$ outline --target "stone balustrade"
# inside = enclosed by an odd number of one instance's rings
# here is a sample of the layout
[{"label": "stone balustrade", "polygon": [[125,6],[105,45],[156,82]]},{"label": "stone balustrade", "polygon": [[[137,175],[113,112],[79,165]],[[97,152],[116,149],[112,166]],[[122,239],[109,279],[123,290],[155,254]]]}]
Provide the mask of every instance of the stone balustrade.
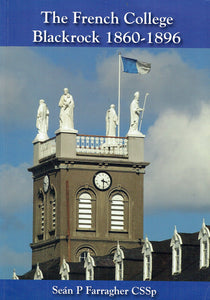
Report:
[{"label": "stone balustrade", "polygon": [[115,159],[124,158],[134,162],[144,162],[144,137],[131,137],[133,136],[125,137],[97,136],[98,135],[83,135],[75,133],[63,132],[58,132],[56,136],[43,142],[34,142],[34,165],[39,164],[39,160],[47,159],[50,157],[55,156],[59,158],[64,157],[73,159],[80,156],[92,156],[97,157],[101,159],[104,157],[110,157],[110,159]]},{"label": "stone balustrade", "polygon": [[76,140],[77,143],[76,148],[76,153],[79,154],[90,154],[106,156],[112,155],[115,156],[126,156],[128,155],[127,138],[125,137],[115,137],[99,136],[77,135]]}]

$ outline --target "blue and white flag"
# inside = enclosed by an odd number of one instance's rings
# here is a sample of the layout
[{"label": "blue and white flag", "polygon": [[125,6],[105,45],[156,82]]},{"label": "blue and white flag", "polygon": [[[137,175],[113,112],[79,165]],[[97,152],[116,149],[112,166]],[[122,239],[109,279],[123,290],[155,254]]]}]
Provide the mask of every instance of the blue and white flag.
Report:
[{"label": "blue and white flag", "polygon": [[138,74],[145,74],[149,73],[151,68],[151,64],[150,63],[140,62],[138,60],[130,58],[124,57],[122,55],[123,70],[124,72]]}]

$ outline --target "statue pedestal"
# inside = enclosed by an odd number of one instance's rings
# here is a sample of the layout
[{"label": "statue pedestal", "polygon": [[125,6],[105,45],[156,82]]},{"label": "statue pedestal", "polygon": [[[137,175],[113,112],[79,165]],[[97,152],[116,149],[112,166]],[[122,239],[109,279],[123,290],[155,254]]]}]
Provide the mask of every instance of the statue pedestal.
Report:
[{"label": "statue pedestal", "polygon": [[76,158],[76,135],[78,131],[76,130],[69,131],[61,129],[60,129],[55,132],[56,136],[56,157],[63,158]]},{"label": "statue pedestal", "polygon": [[35,140],[32,142],[34,146],[33,147],[33,165],[35,165],[39,164],[40,147],[40,142]]},{"label": "statue pedestal", "polygon": [[129,161],[136,162],[143,162],[144,160],[144,135],[138,137],[136,136],[128,136],[128,157]]}]

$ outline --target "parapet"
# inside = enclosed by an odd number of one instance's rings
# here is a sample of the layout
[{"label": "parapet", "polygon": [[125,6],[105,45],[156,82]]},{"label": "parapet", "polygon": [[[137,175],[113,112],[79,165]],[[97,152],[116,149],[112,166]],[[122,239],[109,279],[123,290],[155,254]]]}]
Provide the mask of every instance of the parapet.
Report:
[{"label": "parapet", "polygon": [[34,166],[38,165],[44,161],[52,157],[70,159],[92,159],[100,161],[107,160],[114,161],[118,161],[123,160],[129,162],[135,162],[139,163],[144,162],[144,136],[138,137],[133,136],[123,137],[98,136],[94,135],[82,135],[75,132],[67,132],[57,131],[56,136],[43,142],[39,141],[34,141],[34,158],[33,162]]}]

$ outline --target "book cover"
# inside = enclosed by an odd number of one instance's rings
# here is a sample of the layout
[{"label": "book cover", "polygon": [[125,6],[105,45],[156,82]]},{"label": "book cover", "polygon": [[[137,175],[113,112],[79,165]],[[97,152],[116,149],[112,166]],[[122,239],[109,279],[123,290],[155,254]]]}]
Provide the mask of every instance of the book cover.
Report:
[{"label": "book cover", "polygon": [[[30,297],[52,299],[64,296],[86,298],[94,295],[96,299],[110,297],[131,299],[137,297],[163,299],[209,299],[209,227],[210,223],[209,204],[210,159],[209,150],[210,120],[209,85],[210,68],[209,33],[209,1],[156,1],[150,0],[145,3],[134,1],[88,1],[80,0],[72,3],[65,1],[39,1],[1,0],[0,21],[1,122],[0,203],[0,233],[1,238],[0,253],[0,294],[2,299],[26,299]],[[82,276],[69,281],[32,280],[10,280],[17,275],[21,279],[34,265],[47,261],[45,249],[52,247],[44,242],[55,240],[58,236],[55,229],[59,218],[62,229],[62,214],[69,210],[72,214],[70,219],[66,213],[65,220],[69,231],[61,240],[60,253],[68,253],[66,260],[76,262],[88,253],[93,256],[115,255],[118,240],[126,260],[126,249],[139,248],[141,264],[139,271],[133,272],[132,257],[124,265],[124,280],[113,281],[115,263],[109,260],[111,267],[110,276],[95,272],[100,281],[77,281],[84,278],[85,270],[81,271]],[[47,164],[46,157],[52,159],[54,154],[61,162],[52,166],[64,172],[76,172],[77,164],[81,164],[79,173],[66,184],[68,175],[62,175],[63,184],[56,188],[56,176]],[[62,107],[61,100],[65,98],[65,87],[73,100],[73,109],[69,114],[73,123],[65,127],[66,110]],[[153,258],[152,269],[145,276],[143,245],[150,247],[150,254]],[[92,249],[86,241],[82,247],[68,237],[75,230],[75,241],[85,232],[87,239],[96,241]],[[38,124],[41,99],[47,106],[44,135],[42,131],[43,125]],[[155,264],[155,256],[162,251],[168,252],[166,261],[170,275],[162,265]],[[97,200],[100,195],[109,195],[103,212],[97,212]],[[76,144],[61,148],[62,140],[70,132],[76,139]],[[53,208],[53,199],[59,194],[66,198],[65,207]],[[173,257],[172,249],[187,249],[190,243],[191,254],[176,255],[177,268]],[[131,173],[145,178],[140,193]],[[41,201],[49,191],[49,201],[48,220]],[[83,205],[89,201],[87,194],[91,197],[91,213],[84,213]],[[129,168],[126,179],[119,174],[119,166]],[[132,120],[132,104],[137,97],[139,101]],[[138,147],[132,146],[131,141],[145,141]],[[72,189],[78,197],[72,206]],[[123,204],[124,218],[119,213]],[[38,208],[42,217],[36,219]],[[47,221],[47,228],[43,233],[42,228]],[[109,251],[104,247],[111,241]],[[84,167],[88,175],[82,175]],[[39,202],[35,211],[36,197]],[[43,144],[50,138],[49,144]],[[177,243],[183,248],[176,248]],[[70,263],[70,274],[73,269]]]}]

